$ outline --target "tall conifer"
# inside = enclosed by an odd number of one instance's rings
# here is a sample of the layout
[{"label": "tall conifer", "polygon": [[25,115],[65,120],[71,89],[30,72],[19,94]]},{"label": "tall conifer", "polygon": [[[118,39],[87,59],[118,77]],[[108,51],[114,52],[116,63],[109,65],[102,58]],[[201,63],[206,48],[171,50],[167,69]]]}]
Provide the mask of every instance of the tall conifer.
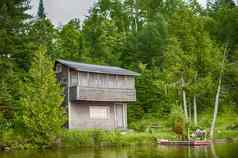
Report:
[{"label": "tall conifer", "polygon": [[63,94],[62,90],[60,86],[56,81],[55,74],[53,69],[54,65],[46,55],[45,50],[41,48],[36,54],[33,60],[29,73],[29,77],[26,82],[24,82],[22,90],[24,90],[23,95],[20,99],[20,103],[22,108],[22,114],[18,115],[22,121],[27,132],[34,143],[41,145],[48,145],[54,141],[58,133],[61,129],[65,122],[64,116],[64,112],[61,106],[63,99],[62,93]]},{"label": "tall conifer", "polygon": [[43,0],[40,0],[39,3],[37,15],[39,18],[45,18],[46,17],[45,13],[44,4]]}]

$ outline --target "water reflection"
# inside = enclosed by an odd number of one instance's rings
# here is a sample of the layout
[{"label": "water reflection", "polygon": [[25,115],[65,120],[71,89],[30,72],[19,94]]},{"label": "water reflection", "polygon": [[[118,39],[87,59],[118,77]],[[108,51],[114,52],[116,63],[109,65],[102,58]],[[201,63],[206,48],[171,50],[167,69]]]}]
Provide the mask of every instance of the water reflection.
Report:
[{"label": "water reflection", "polygon": [[159,147],[158,151],[162,154],[164,158],[168,157],[175,158],[185,158],[183,157],[190,158],[218,158],[214,144],[213,144],[209,146],[197,146],[193,147],[189,146],[159,146],[158,149]]},{"label": "water reflection", "polygon": [[210,147],[212,155],[213,158],[218,158],[217,154],[216,153],[215,145],[212,143]]},{"label": "water reflection", "polygon": [[238,143],[234,143],[232,144],[219,144],[208,146],[195,147],[177,146],[145,146],[125,148],[82,148],[74,149],[60,150],[52,151],[53,150],[33,152],[31,151],[11,152],[7,152],[9,153],[4,152],[0,153],[0,158],[236,158],[238,157],[237,153],[238,149]]}]

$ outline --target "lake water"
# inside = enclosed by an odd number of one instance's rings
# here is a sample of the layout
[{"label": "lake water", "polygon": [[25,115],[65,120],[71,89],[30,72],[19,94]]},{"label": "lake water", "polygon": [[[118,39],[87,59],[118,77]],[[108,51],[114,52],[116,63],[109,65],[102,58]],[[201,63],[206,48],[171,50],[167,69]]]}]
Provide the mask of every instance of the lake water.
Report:
[{"label": "lake water", "polygon": [[0,158],[238,158],[238,143],[230,143],[226,144],[217,144],[213,146],[201,147],[196,147],[162,146],[159,145],[155,146],[139,146],[127,148],[96,148],[98,149],[90,148],[80,148],[76,149],[58,150],[54,150],[34,151],[29,151],[7,152],[0,152]]}]

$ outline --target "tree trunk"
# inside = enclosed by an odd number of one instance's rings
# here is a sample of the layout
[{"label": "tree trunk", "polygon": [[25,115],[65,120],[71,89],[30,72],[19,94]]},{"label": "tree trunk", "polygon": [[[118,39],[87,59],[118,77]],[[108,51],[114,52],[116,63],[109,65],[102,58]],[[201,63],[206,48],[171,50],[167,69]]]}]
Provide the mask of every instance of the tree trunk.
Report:
[{"label": "tree trunk", "polygon": [[185,88],[184,90],[185,85],[183,75],[181,81],[182,79],[182,89],[183,103],[184,112],[185,116],[185,120],[188,121],[188,115],[187,106],[186,93]]},{"label": "tree trunk", "polygon": [[227,48],[225,48],[224,53],[223,59],[221,67],[220,75],[219,77],[217,91],[216,95],[215,100],[214,110],[212,124],[211,122],[210,136],[213,140],[214,136],[214,134],[216,122],[218,112],[219,104],[220,94],[222,82],[222,80],[224,69],[226,54]]},{"label": "tree trunk", "polygon": [[188,105],[189,115],[189,120],[191,123],[192,119],[192,108],[191,104]]},{"label": "tree trunk", "polygon": [[210,147],[212,156],[214,157],[212,158],[218,158],[217,154],[216,153],[215,146],[214,148],[214,143],[212,142]]},{"label": "tree trunk", "polygon": [[214,133],[216,121],[218,112],[219,103],[219,99],[220,95],[221,85],[222,77],[220,76],[219,78],[217,90],[215,101],[215,105],[214,109],[213,118],[211,126],[210,136],[213,140],[214,136]]},{"label": "tree trunk", "polygon": [[194,116],[194,125],[197,126],[198,125],[197,116],[197,98],[195,95],[193,98],[193,108],[194,112],[193,110]]}]

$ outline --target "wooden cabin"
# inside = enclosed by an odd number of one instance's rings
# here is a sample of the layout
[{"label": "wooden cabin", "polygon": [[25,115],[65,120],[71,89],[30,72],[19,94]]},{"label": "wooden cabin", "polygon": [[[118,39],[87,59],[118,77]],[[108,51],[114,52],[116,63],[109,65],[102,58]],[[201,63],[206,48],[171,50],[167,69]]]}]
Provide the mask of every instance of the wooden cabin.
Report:
[{"label": "wooden cabin", "polygon": [[127,103],[136,101],[135,77],[139,75],[138,73],[121,68],[117,67],[95,65],[63,60],[56,60],[56,73],[58,81],[65,87],[65,105],[68,112],[68,129],[75,129],[97,128],[106,129],[127,129]]}]

